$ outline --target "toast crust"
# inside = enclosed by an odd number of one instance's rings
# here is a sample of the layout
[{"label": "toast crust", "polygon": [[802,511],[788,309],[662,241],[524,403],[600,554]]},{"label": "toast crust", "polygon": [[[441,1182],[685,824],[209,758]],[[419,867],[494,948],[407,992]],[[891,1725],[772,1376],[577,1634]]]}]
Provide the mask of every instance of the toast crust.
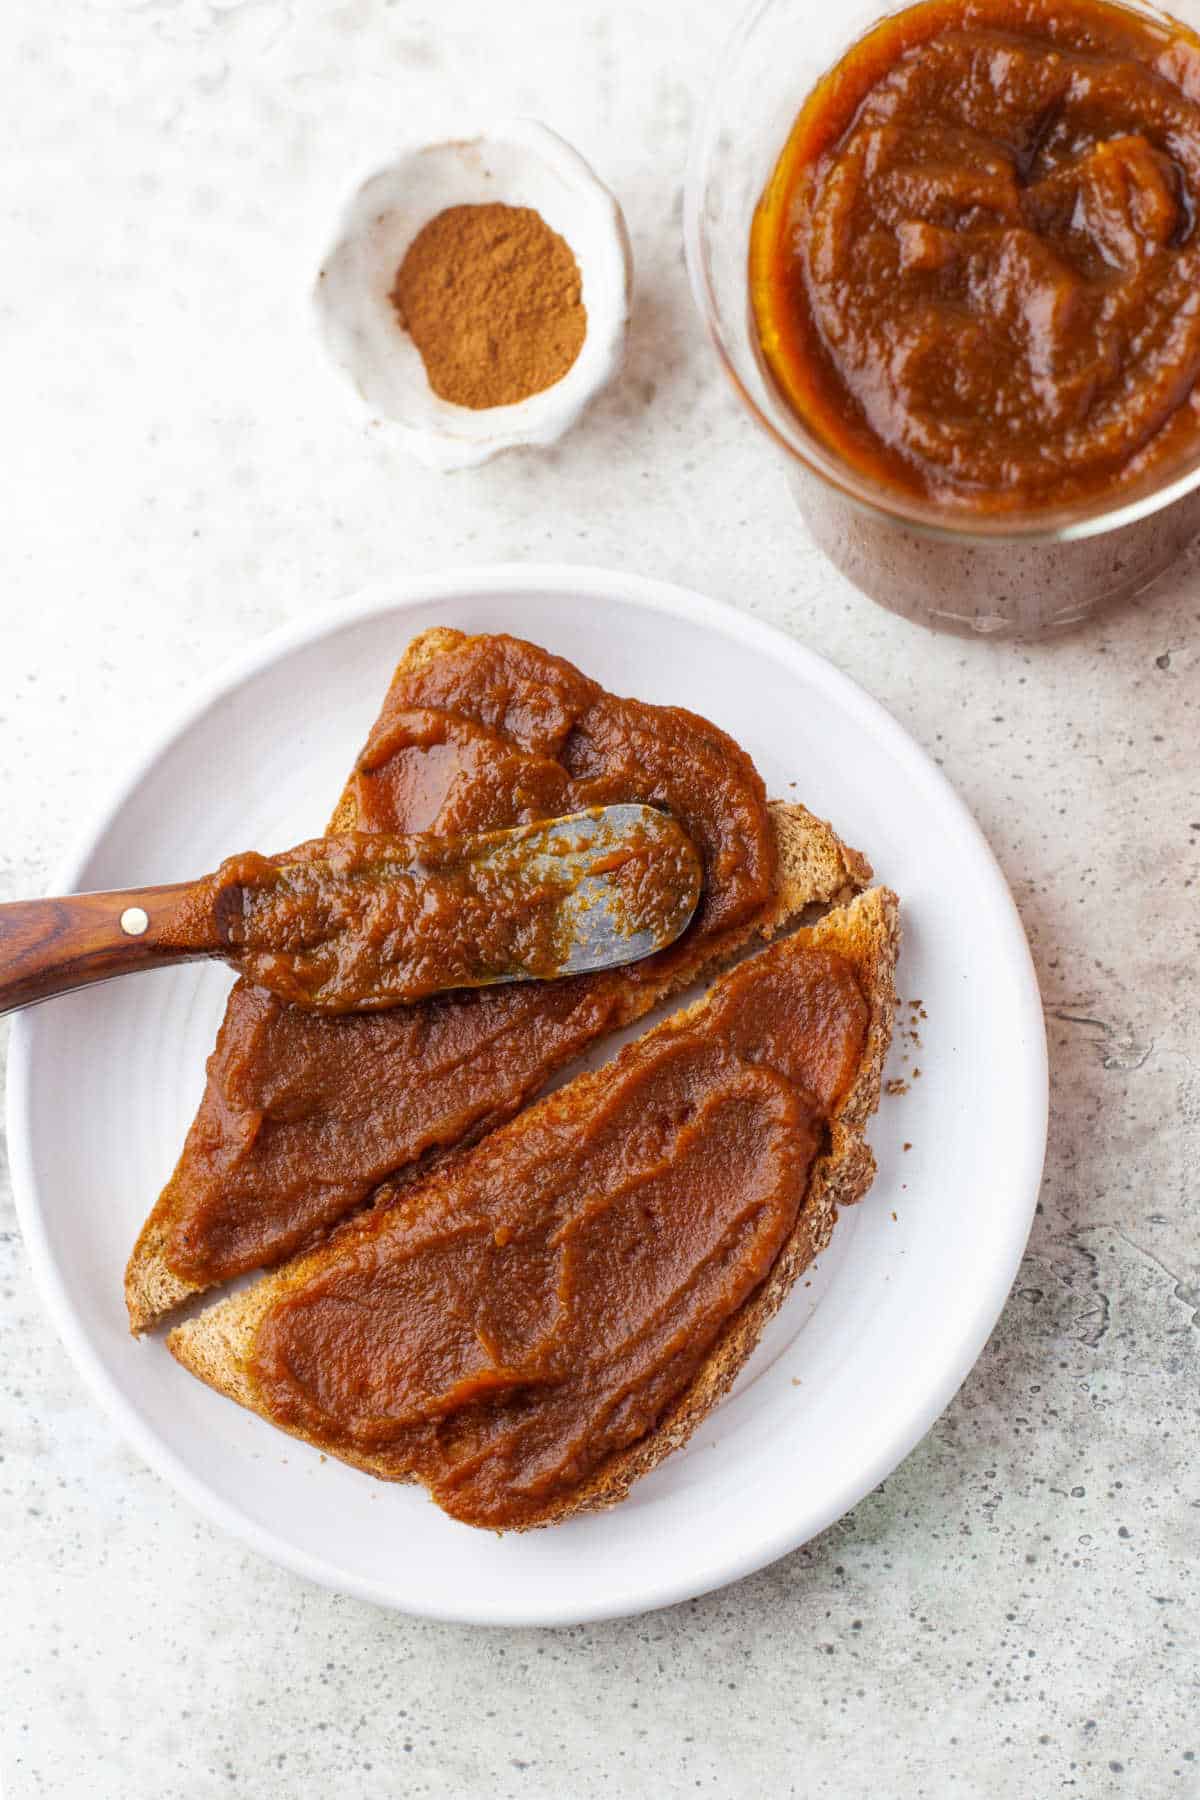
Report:
[{"label": "toast crust", "polygon": [[[798,920],[809,906],[835,904],[861,890],[872,877],[866,858],[841,842],[831,827],[797,803],[773,802],[767,804],[777,850],[776,888],[772,906],[758,924],[728,933],[723,940],[710,941],[689,964],[676,962],[668,979],[656,984],[629,981],[613,1029],[633,1022],[700,976],[716,972],[734,958],[758,930],[764,939]],[[125,1294],[131,1332],[138,1336],[161,1322],[208,1287],[192,1282],[171,1270],[166,1257],[174,1217],[169,1182],[139,1233],[126,1269]],[[413,673],[464,642],[466,634],[440,626],[422,633],[409,644],[397,668],[396,677]],[[353,832],[359,823],[353,775],[344,789],[327,827],[328,833]],[[414,1177],[426,1172],[446,1153],[436,1153],[410,1167]]]},{"label": "toast crust", "polygon": [[[621,1502],[634,1482],[683,1445],[725,1395],[799,1276],[828,1244],[840,1208],[857,1202],[870,1186],[876,1166],[863,1132],[879,1101],[883,1066],[891,1039],[895,1002],[894,975],[900,939],[898,898],[887,888],[874,888],[796,934],[800,941],[833,949],[850,963],[869,1007],[868,1030],[855,1079],[829,1120],[827,1145],[813,1165],[796,1223],[763,1284],[726,1324],[695,1377],[650,1433],[605,1461],[576,1492],[547,1506],[543,1514],[514,1528],[535,1529]],[[303,1256],[172,1330],[167,1345],[180,1364],[213,1388],[251,1410],[262,1413],[247,1370],[258,1324],[275,1301],[324,1265],[329,1246]],[[341,1460],[384,1479],[398,1479],[382,1458],[335,1451]],[[584,1101],[597,1075],[583,1075],[560,1094]],[[698,1017],[709,1003],[705,996],[671,1022]],[[553,1094],[541,1107],[571,1103]],[[315,1442],[299,1429],[289,1434]],[[341,1230],[353,1235],[353,1220]]]}]

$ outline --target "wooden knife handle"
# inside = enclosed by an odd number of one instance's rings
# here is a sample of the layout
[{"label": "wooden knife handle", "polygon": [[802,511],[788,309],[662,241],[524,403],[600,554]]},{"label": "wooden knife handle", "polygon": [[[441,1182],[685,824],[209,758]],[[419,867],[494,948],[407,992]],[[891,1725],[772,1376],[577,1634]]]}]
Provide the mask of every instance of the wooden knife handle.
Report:
[{"label": "wooden knife handle", "polygon": [[199,884],[184,883],[112,893],[94,893],[0,905],[0,1014],[23,1008],[60,994],[127,973],[223,953],[216,932],[197,925],[198,911],[185,905]]}]

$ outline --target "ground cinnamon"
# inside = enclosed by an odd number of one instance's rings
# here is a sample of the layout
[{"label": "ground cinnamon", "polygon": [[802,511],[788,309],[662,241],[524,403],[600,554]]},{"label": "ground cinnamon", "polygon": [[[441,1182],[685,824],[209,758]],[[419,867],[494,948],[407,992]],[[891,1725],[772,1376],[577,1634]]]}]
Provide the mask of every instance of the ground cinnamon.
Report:
[{"label": "ground cinnamon", "polygon": [[433,392],[449,402],[476,409],[514,403],[554,385],[573,364],[583,344],[587,323],[579,268],[568,244],[531,208],[493,203],[455,206],[442,211],[418,233],[399,268],[391,297],[399,318],[420,351]]}]

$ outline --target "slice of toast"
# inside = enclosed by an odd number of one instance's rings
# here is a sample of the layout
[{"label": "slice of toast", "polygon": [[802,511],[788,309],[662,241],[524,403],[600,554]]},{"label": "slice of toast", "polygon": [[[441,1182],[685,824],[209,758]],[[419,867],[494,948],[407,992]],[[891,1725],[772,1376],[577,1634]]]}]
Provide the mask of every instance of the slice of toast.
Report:
[{"label": "slice of toast", "polygon": [[[617,1000],[601,1036],[643,1016],[662,1001],[731,960],[758,931],[766,938],[799,919],[810,905],[834,903],[861,890],[872,874],[865,858],[842,843],[831,827],[797,804],[772,802],[769,811],[778,855],[774,894],[766,912],[745,926],[697,946],[693,956],[672,955],[657,981],[640,972],[637,978],[621,974],[587,978],[611,983]],[[177,1168],[143,1226],[128,1263],[124,1285],[131,1330],[141,1334],[213,1283],[193,1281],[170,1265],[169,1248],[182,1211],[180,1172]],[[438,627],[412,640],[396,672],[396,680],[412,675],[467,642],[463,633]],[[573,1048],[554,1065],[537,1069],[537,1079],[509,1095],[459,1141],[472,1142],[527,1103],[577,1050]],[[360,825],[353,774],[330,820],[330,832],[353,831]],[[380,1174],[376,1179],[398,1175],[405,1166],[416,1173],[453,1146],[442,1142],[435,1150]],[[243,983],[231,993],[230,1009],[247,1004]],[[339,1221],[332,1217],[321,1229],[332,1229]],[[298,1246],[289,1245],[280,1255],[292,1254]]]},{"label": "slice of toast", "polygon": [[[686,1441],[726,1393],[799,1275],[828,1243],[839,1208],[861,1199],[874,1177],[874,1160],[863,1133],[879,1101],[882,1070],[890,1041],[895,1002],[894,973],[899,945],[899,908],[894,893],[876,887],[796,934],[767,955],[778,957],[808,946],[830,948],[849,963],[868,1008],[867,1030],[855,1073],[827,1121],[825,1144],[810,1168],[796,1222],[762,1283],[724,1325],[697,1372],[647,1433],[600,1464],[577,1489],[548,1503],[539,1515],[527,1518],[518,1529],[547,1525],[581,1512],[608,1507],[622,1500],[633,1483]],[[223,1394],[267,1418],[252,1378],[251,1361],[257,1327],[273,1304],[353,1249],[357,1234],[371,1231],[369,1220],[346,1225],[334,1240],[175,1328],[166,1339],[174,1356],[192,1373]],[[460,1164],[488,1154],[501,1140],[537,1129],[539,1117],[584,1105],[606,1076],[603,1070],[582,1076],[503,1127],[481,1150],[458,1153]],[[411,1479],[383,1457],[351,1453],[325,1443],[320,1446],[355,1466],[387,1479]],[[711,993],[641,1038],[635,1048],[702,1017],[714,998]],[[420,1209],[422,1187],[405,1189],[405,1209]],[[301,1428],[291,1434],[316,1442]]]}]

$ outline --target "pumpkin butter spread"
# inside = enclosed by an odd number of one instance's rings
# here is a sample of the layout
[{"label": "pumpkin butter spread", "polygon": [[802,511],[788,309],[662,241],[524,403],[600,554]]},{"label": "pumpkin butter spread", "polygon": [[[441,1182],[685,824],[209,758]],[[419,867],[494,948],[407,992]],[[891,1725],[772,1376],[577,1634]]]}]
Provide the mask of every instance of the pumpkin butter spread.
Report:
[{"label": "pumpkin butter spread", "polygon": [[692,914],[702,877],[691,841],[663,816],[643,811],[634,823],[599,807],[565,821],[464,838],[357,833],[314,840],[273,859],[249,851],[229,859],[192,893],[162,938],[218,928],[238,971],[291,1003],[335,1014],[386,1009],[443,991],[511,980],[555,978],[588,943],[586,924],[603,892],[603,915],[615,949],[634,959],[645,942],[669,943]]},{"label": "pumpkin butter spread", "polygon": [[251,1403],[274,1422],[387,1477],[421,1480],[445,1510],[469,1524],[505,1528],[546,1521],[547,1509],[571,1499],[600,1465],[651,1431],[707,1360],[722,1329],[764,1282],[794,1229],[831,1113],[858,1076],[871,1013],[849,961],[830,948],[787,940],[739,966],[713,989],[708,1001],[628,1047],[616,1061],[524,1114],[439,1174],[375,1210],[292,1275],[257,1324],[248,1361]]},{"label": "pumpkin butter spread", "polygon": [[176,1170],[138,1240],[127,1276],[131,1321],[138,1330],[187,1292],[281,1260],[366,1201],[380,1183],[433,1153],[478,1137],[518,1111],[562,1065],[742,942],[772,916],[777,854],[764,789],[751,760],[727,735],[691,712],[615,697],[560,658],[512,637],[442,634],[448,645],[434,655],[405,657],[355,771],[334,828],[396,835],[480,833],[626,800],[654,804],[672,813],[702,855],[703,893],[690,927],[672,946],[632,967],[559,981],[444,994],[389,1012],[328,1018],[290,1005],[245,980],[234,988],[208,1072],[204,1095]]},{"label": "pumpkin butter spread", "polygon": [[863,474],[950,506],[987,514],[1081,502],[1161,481],[1200,455],[1200,38],[1172,19],[1100,0],[927,0],[882,19],[815,88],[800,114],[753,221],[750,262],[754,309],[765,356],[785,399],[828,445]]}]

